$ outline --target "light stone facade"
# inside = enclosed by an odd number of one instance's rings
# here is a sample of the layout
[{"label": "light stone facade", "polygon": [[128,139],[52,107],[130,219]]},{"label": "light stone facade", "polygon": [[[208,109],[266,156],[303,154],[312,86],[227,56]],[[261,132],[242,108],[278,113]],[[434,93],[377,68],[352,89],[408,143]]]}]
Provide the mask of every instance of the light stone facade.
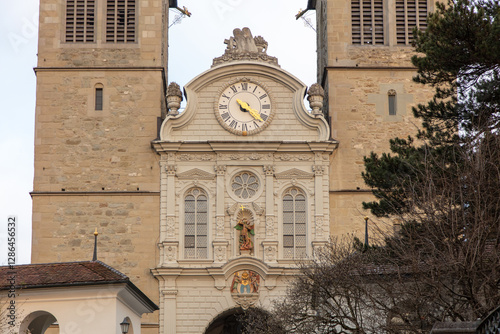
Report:
[{"label": "light stone facade", "polygon": [[[160,333],[203,333],[221,313],[243,306],[248,308],[248,303],[269,307],[274,298],[284,295],[289,277],[295,274],[295,259],[286,257],[283,248],[283,198],[288,189],[300,189],[306,197],[307,214],[306,219],[307,257],[313,256],[314,249],[325,244],[329,236],[329,169],[331,153],[338,144],[330,139],[328,125],[322,116],[316,118],[306,110],[302,98],[307,88],[294,77],[275,65],[249,61],[232,61],[212,68],[194,79],[184,87],[188,100],[186,108],[180,115],[168,116],[162,124],[159,140],[153,141],[153,146],[160,156],[161,176],[160,252],[158,266],[153,272],[160,282]],[[266,129],[252,136],[237,136],[222,128],[214,116],[214,101],[218,101],[219,90],[229,82],[239,82],[242,78],[265,85],[272,98],[274,118]],[[208,253],[205,259],[185,258],[185,196],[193,189],[200,189],[208,196]],[[259,292],[252,301],[242,300],[230,292],[234,273],[242,270],[250,270],[259,274],[261,278]],[[239,232],[233,227],[238,223],[239,211],[247,211],[255,225],[254,248],[249,252],[240,251],[238,240]],[[256,176],[259,185],[254,195],[247,198],[238,197],[231,184],[235,174],[249,172]]]},{"label": "light stone facade", "polygon": [[[268,62],[232,54],[217,58],[216,64],[184,86],[188,103],[185,110],[177,115],[168,115],[166,98],[168,7],[177,1],[137,0],[136,42],[123,44],[105,42],[104,20],[106,8],[104,1],[96,1],[95,41],[91,43],[65,43],[65,1],[41,0],[37,84],[34,187],[33,192],[33,263],[89,259],[93,245],[89,235],[96,226],[99,231],[99,259],[124,273],[160,307],[160,312],[142,318],[142,333],[203,333],[220,315],[252,302],[265,307],[275,298],[284,294],[288,281],[294,274],[294,259],[284,257],[283,236],[283,199],[289,189],[296,188],[304,193],[307,205],[306,225],[307,255],[312,256],[315,247],[323,245],[329,237],[353,233],[362,237],[365,212],[360,204],[373,198],[362,179],[363,158],[372,152],[388,152],[388,139],[415,133],[419,123],[412,117],[411,108],[430,99],[431,91],[412,82],[415,71],[410,62],[414,50],[409,46],[396,45],[391,12],[394,0],[384,0],[386,35],[384,45],[352,45],[351,0],[309,0],[309,9],[316,9],[318,20],[318,81],[325,90],[324,116],[313,117],[304,105],[305,86],[292,75],[279,68],[274,57]],[[250,136],[239,136],[225,130],[218,121],[214,109],[223,86],[242,80],[252,80],[265,86],[272,96],[274,117],[265,130]],[[187,259],[185,255],[185,196],[192,189],[201,189],[208,198],[208,246],[206,259]],[[231,293],[234,273],[248,269],[261,276],[257,300],[245,300]],[[237,225],[242,205],[255,224],[254,248],[252,252],[239,252]],[[259,181],[258,191],[249,199],[238,198],[232,190],[232,179],[240,172],[251,172]],[[389,115],[388,91],[396,93],[396,115]],[[102,111],[94,108],[96,88],[103,88]],[[428,0],[428,9],[432,10],[434,1]]]}]

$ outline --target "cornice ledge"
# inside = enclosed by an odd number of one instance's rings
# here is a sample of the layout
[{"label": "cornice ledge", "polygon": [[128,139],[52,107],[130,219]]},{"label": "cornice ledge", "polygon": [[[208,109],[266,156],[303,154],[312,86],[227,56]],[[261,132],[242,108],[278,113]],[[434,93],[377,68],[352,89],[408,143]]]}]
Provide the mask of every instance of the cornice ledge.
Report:
[{"label": "cornice ledge", "polygon": [[155,152],[159,154],[163,152],[177,152],[182,144],[181,142],[170,142],[158,140],[156,140],[151,142],[151,145]]},{"label": "cornice ledge", "polygon": [[335,140],[332,140],[328,142],[309,142],[307,143],[312,151],[331,152],[332,152],[338,147],[339,143],[339,142]]},{"label": "cornice ledge", "polygon": [[166,268],[159,267],[151,269],[150,270],[151,274],[155,277],[168,276],[177,276],[181,275],[182,271],[182,268]]}]

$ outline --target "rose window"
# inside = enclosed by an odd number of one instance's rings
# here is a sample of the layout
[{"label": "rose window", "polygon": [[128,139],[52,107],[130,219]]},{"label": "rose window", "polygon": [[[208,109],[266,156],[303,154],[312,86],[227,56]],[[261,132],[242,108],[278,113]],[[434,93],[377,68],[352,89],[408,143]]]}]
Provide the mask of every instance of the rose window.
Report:
[{"label": "rose window", "polygon": [[243,199],[248,199],[253,197],[257,192],[259,188],[259,180],[253,173],[247,172],[243,172],[236,175],[233,179],[231,186],[234,193],[238,198]]}]

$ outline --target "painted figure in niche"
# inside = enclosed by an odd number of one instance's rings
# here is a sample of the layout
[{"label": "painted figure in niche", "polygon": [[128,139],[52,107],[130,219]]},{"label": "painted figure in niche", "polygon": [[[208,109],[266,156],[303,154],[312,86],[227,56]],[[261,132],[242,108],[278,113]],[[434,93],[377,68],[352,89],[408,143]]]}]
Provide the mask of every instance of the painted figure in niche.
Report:
[{"label": "painted figure in niche", "polygon": [[255,235],[254,226],[254,224],[249,222],[247,218],[242,218],[242,219],[238,221],[237,225],[233,228],[240,231],[239,244],[240,250],[253,250],[253,245],[252,236]]},{"label": "painted figure in niche", "polygon": [[252,271],[245,270],[245,271],[236,272],[234,275],[231,287],[231,293],[247,294],[256,293],[258,292],[260,281],[260,275]]}]

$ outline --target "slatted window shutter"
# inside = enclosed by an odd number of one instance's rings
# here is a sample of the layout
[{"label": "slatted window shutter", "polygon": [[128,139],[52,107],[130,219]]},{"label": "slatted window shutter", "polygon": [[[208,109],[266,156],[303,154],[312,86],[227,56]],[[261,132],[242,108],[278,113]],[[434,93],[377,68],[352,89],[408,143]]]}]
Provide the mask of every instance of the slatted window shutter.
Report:
[{"label": "slatted window shutter", "polygon": [[425,30],[427,26],[427,22],[426,22],[428,6],[427,5],[427,0],[396,0],[396,39],[398,45],[410,45],[413,40],[413,29],[416,27],[421,30]]},{"label": "slatted window shutter", "polygon": [[90,43],[95,42],[95,0],[67,0],[66,5],[66,22],[65,41],[71,43]]},{"label": "slatted window shutter", "polygon": [[107,0],[106,15],[106,42],[113,43],[134,43],[136,40],[136,0]]},{"label": "slatted window shutter", "polygon": [[383,10],[384,0],[352,0],[351,5],[352,40],[352,44],[366,45],[384,45],[384,21]]}]

